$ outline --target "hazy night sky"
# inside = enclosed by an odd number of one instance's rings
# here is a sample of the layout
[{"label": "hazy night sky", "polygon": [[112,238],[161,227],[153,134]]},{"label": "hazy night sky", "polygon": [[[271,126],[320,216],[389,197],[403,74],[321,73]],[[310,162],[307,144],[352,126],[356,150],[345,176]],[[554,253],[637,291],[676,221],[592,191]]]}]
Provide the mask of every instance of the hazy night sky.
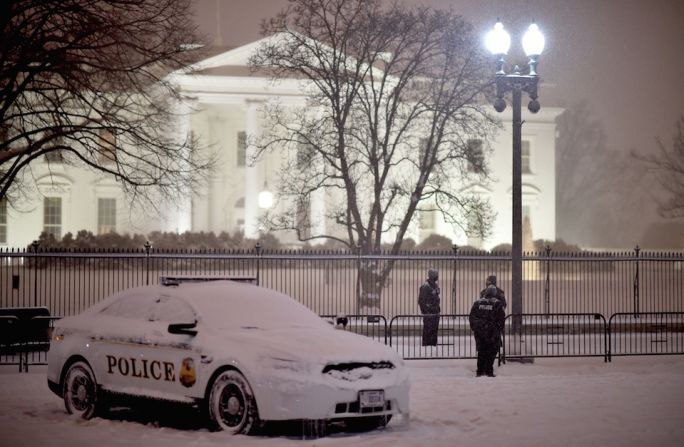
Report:
[{"label": "hazy night sky", "polygon": [[[684,110],[684,2],[679,0],[436,0],[422,2],[406,0],[405,4],[422,3],[441,8],[453,7],[455,11],[467,17],[484,35],[499,16],[512,36],[511,61],[525,63],[519,40],[530,21],[535,19],[546,36],[547,44],[538,69],[544,83],[539,95],[544,107],[544,88],[555,90],[547,93],[555,102],[549,106],[565,106],[573,104],[578,98],[585,98],[592,104],[595,115],[603,121],[611,147],[618,149],[645,148],[654,145],[654,137],[660,134],[667,142],[673,133],[675,122]],[[219,0],[221,35],[225,45],[234,46],[247,43],[260,37],[260,20],[273,15],[287,5],[287,0]],[[197,20],[201,31],[214,39],[217,27],[216,0],[197,0]]]},{"label": "hazy night sky", "polygon": [[[442,8],[451,7],[471,21],[484,37],[499,16],[513,39],[508,61],[525,65],[526,59],[521,48],[520,40],[527,25],[534,19],[546,36],[546,46],[538,68],[542,81],[540,100],[542,106],[569,107],[584,98],[590,104],[592,115],[603,123],[609,148],[626,152],[632,150],[647,151],[656,149],[655,136],[670,144],[677,119],[684,114],[684,0],[403,0],[405,4],[424,4]],[[287,0],[195,0],[200,31],[213,40],[220,21],[223,45],[237,46],[260,38],[260,19],[270,17],[287,5]],[[659,219],[653,211],[652,220]]]}]

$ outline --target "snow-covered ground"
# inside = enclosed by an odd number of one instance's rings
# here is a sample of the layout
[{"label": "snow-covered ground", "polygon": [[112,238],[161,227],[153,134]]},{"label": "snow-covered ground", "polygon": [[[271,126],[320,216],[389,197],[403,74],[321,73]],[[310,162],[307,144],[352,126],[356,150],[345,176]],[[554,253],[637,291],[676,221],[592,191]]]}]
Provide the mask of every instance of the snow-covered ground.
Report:
[{"label": "snow-covered ground", "polygon": [[410,417],[408,421],[392,420],[386,429],[363,433],[335,433],[323,438],[303,440],[300,433],[290,427],[276,427],[277,434],[257,436],[233,436],[209,431],[196,421],[192,413],[177,412],[160,420],[149,411],[120,410],[88,421],[73,419],[66,414],[62,401],[47,389],[45,367],[32,367],[29,374],[19,374],[14,367],[0,367],[0,446],[143,446],[147,447],[236,446],[260,447],[307,446],[479,446],[659,446],[684,446],[684,356],[651,356],[647,357],[620,357],[607,364],[600,358],[560,359],[537,359],[534,364],[509,363],[498,369],[496,378],[474,378],[474,361],[407,361],[412,381]]}]

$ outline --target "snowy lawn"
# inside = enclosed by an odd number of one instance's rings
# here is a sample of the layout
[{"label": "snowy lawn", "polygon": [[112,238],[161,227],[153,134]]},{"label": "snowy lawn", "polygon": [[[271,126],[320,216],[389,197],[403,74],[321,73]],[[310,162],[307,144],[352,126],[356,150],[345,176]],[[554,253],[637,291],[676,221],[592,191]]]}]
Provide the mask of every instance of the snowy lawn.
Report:
[{"label": "snowy lawn", "polygon": [[18,374],[16,367],[0,366],[0,446],[143,446],[147,447],[236,446],[274,447],[287,446],[479,446],[684,446],[684,356],[652,356],[648,357],[620,357],[607,364],[599,358],[559,359],[537,359],[534,364],[509,363],[498,369],[496,378],[474,378],[474,360],[407,361],[412,381],[410,417],[408,421],[392,420],[386,429],[359,434],[335,433],[323,438],[305,440],[291,427],[274,427],[276,434],[257,436],[233,436],[207,431],[192,412],[170,411],[161,419],[148,409],[143,411],[118,410],[88,421],[73,419],[66,414],[62,401],[47,389],[45,367],[32,367],[29,374]]}]

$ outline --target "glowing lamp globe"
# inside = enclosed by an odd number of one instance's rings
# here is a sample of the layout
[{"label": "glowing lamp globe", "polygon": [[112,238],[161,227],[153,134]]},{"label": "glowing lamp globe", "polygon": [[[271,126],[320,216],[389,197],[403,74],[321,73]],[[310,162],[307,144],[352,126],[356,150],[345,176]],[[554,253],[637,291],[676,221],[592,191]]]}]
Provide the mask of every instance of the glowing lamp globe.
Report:
[{"label": "glowing lamp globe", "polygon": [[523,48],[525,52],[528,57],[539,56],[542,52],[544,48],[545,44],[545,39],[538,26],[533,22],[529,27],[527,31],[524,35],[522,41]]},{"label": "glowing lamp globe", "polygon": [[263,209],[270,209],[273,205],[273,195],[270,191],[266,190],[262,190],[258,195],[257,202],[258,200],[258,206]]},{"label": "glowing lamp globe", "polygon": [[485,39],[485,44],[488,50],[494,55],[500,55],[507,54],[508,50],[509,50],[511,41],[510,36],[504,29],[502,22],[497,22],[494,27],[487,35]]}]

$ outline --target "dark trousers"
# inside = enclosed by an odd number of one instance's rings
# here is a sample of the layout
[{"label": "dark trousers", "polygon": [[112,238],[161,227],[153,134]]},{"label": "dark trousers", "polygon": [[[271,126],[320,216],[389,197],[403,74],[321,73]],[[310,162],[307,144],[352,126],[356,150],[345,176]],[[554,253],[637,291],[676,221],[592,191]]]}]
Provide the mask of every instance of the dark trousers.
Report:
[{"label": "dark trousers", "polygon": [[438,328],[440,316],[437,314],[435,315],[427,315],[423,317],[423,321],[422,346],[437,346],[437,340]]},{"label": "dark trousers", "polygon": [[486,350],[482,349],[478,350],[477,357],[477,374],[493,374],[493,367],[498,351],[499,350],[494,349]]},{"label": "dark trousers", "polygon": [[480,334],[475,333],[475,337],[477,353],[477,374],[493,374],[493,366],[501,344],[501,340],[498,336],[494,336],[490,333]]}]

